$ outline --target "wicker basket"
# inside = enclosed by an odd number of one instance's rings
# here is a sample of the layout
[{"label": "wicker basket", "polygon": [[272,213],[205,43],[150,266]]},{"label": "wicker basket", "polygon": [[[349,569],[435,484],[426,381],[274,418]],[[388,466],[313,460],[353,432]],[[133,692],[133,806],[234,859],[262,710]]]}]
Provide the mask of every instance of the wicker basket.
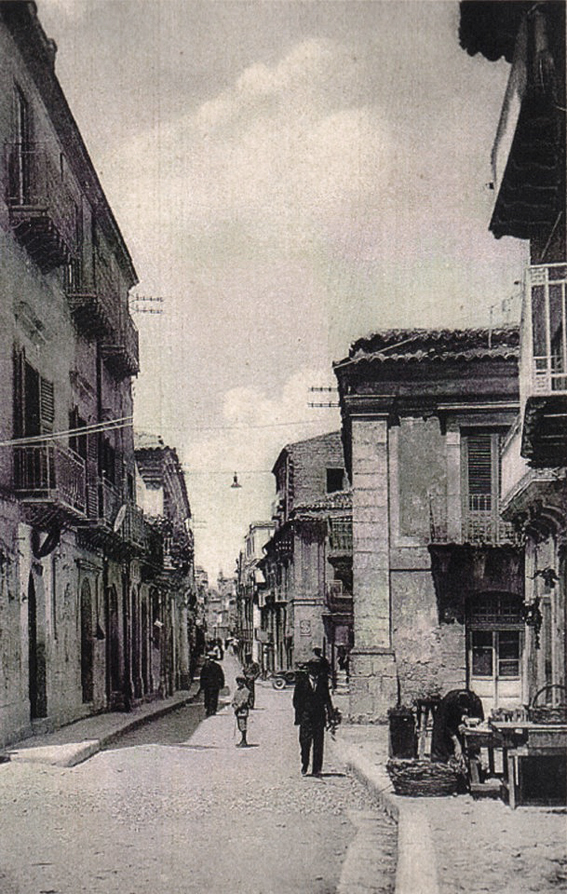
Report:
[{"label": "wicker basket", "polygon": [[563,705],[549,706],[536,706],[528,708],[528,717],[531,722],[542,724],[567,723],[567,706]]},{"label": "wicker basket", "polygon": [[[567,707],[566,688],[561,684],[548,684],[540,689],[533,698],[532,703],[528,708],[528,717],[529,721],[542,724],[546,724],[563,723],[567,722]],[[546,704],[538,705],[537,703],[542,695],[548,698],[554,697],[556,704]]]},{"label": "wicker basket", "polygon": [[412,760],[390,759],[387,764],[387,771],[392,781],[395,793],[400,795],[416,797],[424,797],[445,796],[454,794],[457,790],[459,782],[459,773],[452,767],[444,763],[434,762],[428,760],[416,759]]}]

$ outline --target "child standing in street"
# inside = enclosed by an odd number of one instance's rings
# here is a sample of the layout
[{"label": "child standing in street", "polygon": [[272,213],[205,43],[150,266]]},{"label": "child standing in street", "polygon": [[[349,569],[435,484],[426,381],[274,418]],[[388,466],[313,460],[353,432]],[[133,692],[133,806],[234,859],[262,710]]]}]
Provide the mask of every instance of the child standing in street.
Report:
[{"label": "child standing in street", "polygon": [[247,736],[247,727],[250,704],[251,693],[247,686],[246,678],[239,675],[236,679],[237,688],[232,701],[232,706],[234,710],[238,728],[241,734],[241,741],[236,744],[236,747],[248,747]]}]

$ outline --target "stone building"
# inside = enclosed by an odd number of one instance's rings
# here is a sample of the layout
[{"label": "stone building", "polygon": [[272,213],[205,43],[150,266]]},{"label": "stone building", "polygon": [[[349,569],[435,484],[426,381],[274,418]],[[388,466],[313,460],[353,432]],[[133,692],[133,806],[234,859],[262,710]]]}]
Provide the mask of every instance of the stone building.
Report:
[{"label": "stone building", "polygon": [[265,585],[265,577],[258,564],[263,557],[263,547],[273,534],[275,525],[271,522],[251,522],[244,540],[244,545],[238,559],[236,601],[236,624],[233,632],[238,639],[241,658],[249,653],[253,655],[253,659],[261,664],[267,670],[267,653],[270,647],[269,637],[262,631],[261,616],[261,608],[265,603],[264,591]]},{"label": "stone building", "polygon": [[133,263],[55,73],[56,48],[43,31],[33,2],[0,3],[0,128],[3,150],[0,160],[0,290],[0,588],[0,742],[5,745],[38,729],[53,727],[105,709],[127,709],[154,691],[149,656],[150,610],[144,600],[144,570],[149,561],[148,542],[150,531],[136,502],[136,475],[132,423],[132,377],[138,373],[138,335],[129,313],[128,292],[138,282]]},{"label": "stone building", "polygon": [[[467,684],[473,687],[488,705],[520,703],[523,695],[523,658],[524,626],[521,614],[523,587],[523,559],[512,529],[499,516],[499,448],[518,411],[518,329],[498,330],[389,330],[355,342],[346,358],[335,365],[342,415],[346,465],[352,484],[354,646],[350,664],[350,712],[356,719],[381,720],[400,697],[405,702]],[[487,635],[491,637],[499,650],[492,674],[486,664]]]},{"label": "stone building", "polygon": [[175,689],[187,689],[191,681],[191,670],[195,668],[196,632],[196,598],[193,533],[190,526],[191,512],[184,475],[176,450],[166,445],[160,437],[139,433],[135,439],[135,456],[141,482],[138,500],[153,532],[158,535],[156,541],[157,549],[152,562],[146,561],[144,568],[144,582],[141,595],[142,637],[147,635],[147,617],[151,617],[152,657],[150,669],[163,694],[170,694]]},{"label": "stone building", "polygon": [[280,453],[273,468],[276,484],[276,497],[273,508],[274,534],[264,548],[265,558],[259,563],[267,580],[261,607],[263,634],[267,639],[265,652],[269,670],[287,669],[310,657],[312,648],[317,646],[327,651],[324,617],[328,587],[336,578],[333,567],[328,560],[330,555],[330,518],[350,520],[350,509],[342,492],[346,482],[342,444],[339,431],[287,445]]},{"label": "stone building", "polygon": [[492,154],[495,203],[489,227],[496,238],[508,236],[525,240],[529,246],[529,266],[526,271],[520,342],[520,412],[502,448],[502,516],[521,531],[525,544],[526,683],[524,700],[529,704],[538,694],[538,705],[564,700],[567,677],[566,623],[567,459],[567,361],[566,134],[565,3],[480,3],[464,1],[461,5],[460,43],[472,55],[478,53],[486,60],[506,59],[512,65]]}]

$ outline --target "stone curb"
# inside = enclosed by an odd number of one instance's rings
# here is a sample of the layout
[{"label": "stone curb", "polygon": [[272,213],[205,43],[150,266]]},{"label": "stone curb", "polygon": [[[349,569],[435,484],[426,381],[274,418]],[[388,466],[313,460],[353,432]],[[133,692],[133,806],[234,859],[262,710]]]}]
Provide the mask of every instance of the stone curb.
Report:
[{"label": "stone curb", "polygon": [[395,884],[395,894],[439,894],[439,890],[435,854],[429,821],[422,805],[416,804],[413,799],[407,800],[395,795],[391,791],[391,782],[384,768],[365,757],[354,745],[335,740],[333,747],[341,760],[362,782],[370,790],[384,812],[396,822],[398,827],[398,855]]}]

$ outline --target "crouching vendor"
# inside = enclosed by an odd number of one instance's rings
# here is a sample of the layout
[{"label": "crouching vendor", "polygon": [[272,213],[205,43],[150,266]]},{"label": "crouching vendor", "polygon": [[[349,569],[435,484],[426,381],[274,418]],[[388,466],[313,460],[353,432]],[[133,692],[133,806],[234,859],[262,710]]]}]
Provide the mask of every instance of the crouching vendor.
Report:
[{"label": "crouching vendor", "polygon": [[481,722],[484,718],[483,706],[480,699],[473,691],[466,689],[456,689],[449,692],[441,699],[434,717],[432,734],[431,757],[433,761],[447,762],[451,761],[458,765],[462,773],[466,773],[466,766],[463,754],[463,727],[467,722],[468,718],[478,718]]}]

